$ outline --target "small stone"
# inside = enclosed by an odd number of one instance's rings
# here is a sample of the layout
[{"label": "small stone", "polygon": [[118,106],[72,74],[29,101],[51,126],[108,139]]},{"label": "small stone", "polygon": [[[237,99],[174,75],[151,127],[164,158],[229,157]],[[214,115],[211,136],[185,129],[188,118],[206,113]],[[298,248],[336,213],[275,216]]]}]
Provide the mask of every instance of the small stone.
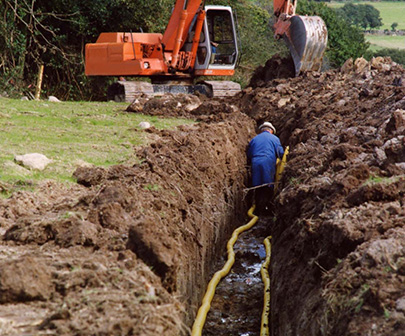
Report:
[{"label": "small stone", "polygon": [[399,163],[395,163],[395,166],[399,168],[404,171],[405,171],[405,162],[401,162]]},{"label": "small stone", "polygon": [[30,169],[44,170],[48,164],[52,162],[52,160],[48,159],[45,155],[37,153],[28,153],[30,154],[20,155],[16,155],[14,159],[16,162]]},{"label": "small stone", "polygon": [[345,105],[346,104],[346,100],[344,99],[339,100],[336,104],[338,107],[341,107]]},{"label": "small stone", "polygon": [[137,125],[142,129],[147,129],[151,127],[151,124],[149,122],[144,121],[142,122],[141,122]]},{"label": "small stone", "polygon": [[396,302],[396,310],[398,310],[404,312],[405,312],[405,297],[403,297],[399,299]]},{"label": "small stone", "polygon": [[53,96],[49,96],[48,99],[48,101],[53,102],[61,102],[57,97]]},{"label": "small stone", "polygon": [[387,158],[387,156],[384,150],[380,148],[376,147],[374,149],[376,158],[379,165],[382,165],[385,161]]},{"label": "small stone", "polygon": [[362,57],[361,58],[357,58],[354,63],[354,69],[356,73],[360,74],[370,70],[370,65],[368,61]]},{"label": "small stone", "polygon": [[354,59],[350,58],[347,60],[346,61],[341,68],[341,72],[344,74],[347,74],[353,71],[353,60]]},{"label": "small stone", "polygon": [[28,97],[24,96],[21,98],[21,101],[27,101],[30,99]]},{"label": "small stone", "polygon": [[289,102],[290,102],[290,98],[281,98],[278,102],[278,107],[280,108],[284,106]]}]

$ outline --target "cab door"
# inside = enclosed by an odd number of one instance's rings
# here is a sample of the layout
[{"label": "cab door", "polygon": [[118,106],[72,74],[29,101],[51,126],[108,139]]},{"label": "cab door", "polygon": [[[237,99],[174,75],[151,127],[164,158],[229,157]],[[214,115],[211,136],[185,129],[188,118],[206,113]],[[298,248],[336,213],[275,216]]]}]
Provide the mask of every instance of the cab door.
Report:
[{"label": "cab door", "polygon": [[[211,72],[205,73],[197,70],[235,70],[239,55],[235,22],[231,8],[227,6],[205,6],[206,15],[203,26],[200,38],[195,65],[196,74],[220,74]],[[193,36],[194,25],[191,26],[189,36]],[[191,48],[191,43],[185,43],[186,50]]]}]

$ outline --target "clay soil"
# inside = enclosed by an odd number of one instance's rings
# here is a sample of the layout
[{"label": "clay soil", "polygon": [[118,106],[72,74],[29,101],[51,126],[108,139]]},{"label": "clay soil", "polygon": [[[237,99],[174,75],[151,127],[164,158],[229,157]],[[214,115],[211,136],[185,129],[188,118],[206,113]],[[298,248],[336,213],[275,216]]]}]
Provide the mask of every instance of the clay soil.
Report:
[{"label": "clay soil", "polygon": [[217,254],[223,253],[226,240],[235,227],[245,223],[248,203],[243,190],[248,184],[245,149],[258,124],[266,120],[274,122],[283,145],[290,145],[289,162],[273,205],[274,213],[265,219],[266,234],[273,235],[271,323],[271,335],[402,335],[405,328],[405,87],[393,85],[394,79],[405,76],[405,70],[388,59],[377,59],[369,63],[362,59],[346,63],[342,69],[298,77],[262,80],[231,99],[211,100],[185,96],[138,100],[127,110],[139,113],[179,115],[192,118],[199,123],[170,130],[146,129],[153,141],[149,146],[133,149],[140,164],[115,166],[108,168],[79,168],[74,174],[78,184],[69,188],[46,181],[34,192],[16,192],[9,198],[0,201],[1,250],[0,255],[0,330],[2,335],[178,335],[188,334]]}]

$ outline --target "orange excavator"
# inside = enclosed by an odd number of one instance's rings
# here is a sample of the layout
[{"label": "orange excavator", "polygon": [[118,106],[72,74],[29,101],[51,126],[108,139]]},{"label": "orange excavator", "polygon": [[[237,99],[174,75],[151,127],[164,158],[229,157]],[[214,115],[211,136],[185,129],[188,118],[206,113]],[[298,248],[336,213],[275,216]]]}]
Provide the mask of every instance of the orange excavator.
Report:
[{"label": "orange excavator", "polygon": [[[240,85],[230,81],[206,81],[193,85],[195,78],[202,76],[232,76],[239,61],[239,44],[236,23],[231,7],[206,5],[204,0],[176,0],[170,20],[164,33],[137,33],[129,32],[101,33],[96,43],[86,44],[85,55],[85,73],[89,76],[118,76],[122,79],[112,85],[108,91],[108,99],[132,102],[135,97],[142,93],[150,96],[168,93],[190,93],[201,92],[211,97],[233,95],[240,90]],[[288,0],[274,0],[274,13],[276,18],[274,26],[276,38],[283,37],[289,47],[294,60],[297,76],[301,71],[319,70],[327,40],[327,29],[320,17],[304,17],[295,15],[295,2]],[[123,76],[143,76],[151,78],[151,83],[140,81],[126,81]]]}]

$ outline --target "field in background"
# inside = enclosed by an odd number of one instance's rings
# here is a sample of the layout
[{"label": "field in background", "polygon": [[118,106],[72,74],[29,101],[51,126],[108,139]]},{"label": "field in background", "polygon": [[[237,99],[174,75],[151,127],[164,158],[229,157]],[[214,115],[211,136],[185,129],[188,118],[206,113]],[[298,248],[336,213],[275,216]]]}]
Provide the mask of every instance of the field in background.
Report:
[{"label": "field in background", "polygon": [[[392,23],[397,22],[398,24],[397,29],[405,30],[405,1],[395,2],[384,1],[380,2],[358,1],[353,1],[352,4],[368,4],[374,6],[380,13],[384,25],[378,29],[382,30],[386,29],[391,30]],[[366,35],[366,40],[371,43],[370,50],[374,51],[385,48],[392,48],[405,49],[405,36],[373,35]],[[338,8],[344,6],[345,2],[331,2],[327,5],[333,8]]]},{"label": "field in background", "polygon": [[[386,1],[377,2],[359,1],[353,1],[352,4],[367,4],[371,5],[377,9],[380,13],[383,22],[383,26],[379,29],[387,29],[391,30],[392,23],[397,22],[398,24],[397,29],[405,29],[405,1],[392,2]],[[333,2],[327,3],[329,7],[336,8],[343,7],[346,2],[335,2],[331,1]]]},{"label": "field in background", "polygon": [[[72,181],[72,174],[78,165],[93,164],[99,166],[108,166],[125,162],[136,162],[133,147],[148,142],[147,133],[141,131],[138,125],[141,121],[147,121],[157,128],[172,128],[180,124],[190,123],[192,121],[181,119],[168,119],[125,112],[128,103],[120,103],[68,102],[54,103],[46,101],[24,101],[0,98],[0,192],[2,182],[24,185],[31,184],[44,179],[51,179],[61,181]],[[31,171],[14,164],[14,156],[29,153],[41,153],[54,161],[43,171]]]},{"label": "field in background", "polygon": [[379,49],[386,48],[392,48],[405,49],[405,36],[397,36],[377,35],[366,35],[366,40],[371,43],[370,48],[370,50],[375,51]]}]

